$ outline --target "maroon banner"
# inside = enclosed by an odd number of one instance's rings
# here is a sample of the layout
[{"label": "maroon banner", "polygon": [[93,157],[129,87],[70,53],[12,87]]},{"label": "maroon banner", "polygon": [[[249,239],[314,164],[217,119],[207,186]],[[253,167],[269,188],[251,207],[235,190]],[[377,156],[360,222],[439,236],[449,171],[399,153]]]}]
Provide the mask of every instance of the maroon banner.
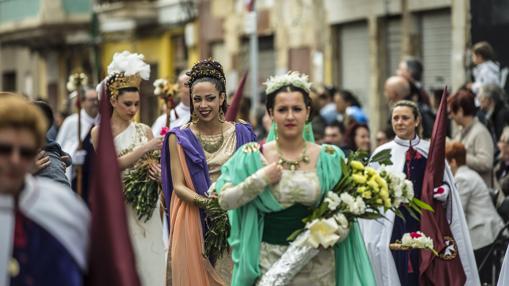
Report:
[{"label": "maroon banner", "polygon": [[113,139],[110,119],[111,109],[105,90],[104,81],[101,85],[100,97],[101,101],[100,108],[101,119],[92,176],[90,195],[90,201],[92,216],[89,261],[89,273],[86,279],[85,285],[92,286],[108,286],[112,285],[139,286],[140,283],[135,264],[135,258],[129,234],[119,168]]},{"label": "maroon banner", "polygon": [[[421,231],[433,240],[435,249],[441,255],[448,243],[451,243],[453,237],[446,216],[446,210],[440,201],[434,200],[433,195],[434,188],[443,184],[443,179],[445,167],[445,148],[447,128],[447,101],[448,93],[447,86],[444,90],[436,116],[431,138],[422,190],[421,200],[433,207],[434,212],[424,211],[421,216]],[[424,250],[420,251],[420,285],[437,285],[462,286],[466,283],[466,278],[456,246],[456,257],[448,260],[435,256],[429,251]],[[452,196],[451,192],[448,196]]]},{"label": "maroon banner", "polygon": [[243,97],[243,93],[245,84],[247,78],[248,72],[246,71],[243,76],[235,93],[232,99],[232,101],[226,113],[225,118],[226,121],[233,121],[235,120],[239,110],[241,101]]}]

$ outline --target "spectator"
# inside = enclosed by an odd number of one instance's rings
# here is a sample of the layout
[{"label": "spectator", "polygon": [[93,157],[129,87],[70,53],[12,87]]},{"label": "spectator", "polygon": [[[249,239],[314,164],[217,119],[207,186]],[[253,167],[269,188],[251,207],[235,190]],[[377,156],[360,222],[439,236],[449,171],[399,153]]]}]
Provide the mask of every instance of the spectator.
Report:
[{"label": "spectator", "polygon": [[[78,140],[78,115],[76,112],[65,119],[59,131],[56,141],[61,147],[63,151],[71,155],[74,163],[80,164],[83,159],[81,157],[77,152],[79,143]],[[93,126],[98,124],[99,117],[98,112],[98,96],[96,90],[92,89],[87,89],[84,94],[80,94],[82,108],[80,112],[81,114],[81,131],[80,138],[83,140],[91,130]],[[72,167],[67,170],[66,174],[69,180],[74,179]]]},{"label": "spectator", "polygon": [[454,138],[457,141],[463,143],[467,151],[466,160],[466,165],[470,168],[479,173],[488,187],[492,187],[492,171],[494,159],[494,146],[492,138],[487,128],[479,121],[475,115],[476,111],[474,95],[467,89],[461,89],[448,99],[449,112],[450,118],[456,122],[461,128]]},{"label": "spectator", "polygon": [[[178,88],[178,97],[179,101],[180,101],[170,113],[170,128],[180,127],[181,126],[188,123],[191,117],[190,110],[190,105],[191,97],[190,99],[189,88],[185,85],[189,78],[186,74],[187,70],[180,72],[177,80]],[[167,117],[167,113],[165,112],[157,118],[151,127],[154,137],[160,136],[162,130],[166,125]]]},{"label": "spectator", "polygon": [[489,251],[494,242],[499,231],[503,228],[504,224],[497,212],[491,198],[488,187],[478,173],[469,168],[466,164],[467,152],[464,145],[458,142],[449,142],[446,146],[446,157],[453,173],[460,197],[468,227],[476,261],[479,267],[486,255],[489,255],[487,262],[479,272],[481,284],[487,283],[491,283],[491,275],[492,267],[495,261]]},{"label": "spectator", "polygon": [[[434,121],[434,115],[429,105],[429,101],[424,100],[417,96],[413,96],[411,86],[409,81],[401,76],[392,76],[386,80],[384,87],[385,95],[388,101],[390,106],[396,102],[400,100],[410,100],[416,103],[421,114],[422,118],[422,137],[425,139],[430,139]],[[390,126],[390,122],[388,122],[388,126]]]},{"label": "spectator", "polygon": [[431,106],[430,98],[429,96],[423,87],[422,82],[422,77],[424,70],[422,63],[418,58],[408,56],[404,58],[400,63],[396,72],[397,75],[405,78],[409,82],[410,88],[410,92],[415,102],[420,102],[427,105],[427,106]]},{"label": "spectator", "polygon": [[65,171],[67,167],[71,163],[69,154],[63,152],[59,144],[52,138],[48,135],[52,129],[54,120],[53,113],[50,106],[43,101],[36,101],[32,103],[42,111],[48,123],[48,127],[46,135],[46,141],[41,150],[36,158],[36,163],[33,175],[47,178],[64,185],[70,188],[70,184],[68,179],[66,176]]},{"label": "spectator", "polygon": [[369,127],[364,124],[358,124],[356,123],[349,127],[346,132],[345,137],[346,144],[345,148],[350,151],[364,151],[370,153],[371,150],[370,145],[370,138]]},{"label": "spectator", "polygon": [[345,132],[345,128],[343,124],[337,121],[334,121],[333,123],[326,125],[324,135],[323,143],[328,144],[335,145],[339,147],[343,147],[343,141]]},{"label": "spectator", "polygon": [[498,64],[494,62],[495,58],[494,51],[492,47],[489,43],[485,42],[478,42],[473,46],[472,51],[472,61],[475,66],[473,70],[474,82],[467,85],[475,94],[479,93],[481,87],[486,84],[491,84],[500,85],[500,68]]},{"label": "spectator", "polygon": [[[32,164],[38,151],[44,144],[47,131],[47,123],[41,111],[20,96],[4,94],[0,93],[0,202],[2,207],[0,228],[2,248],[0,262],[2,269],[1,285],[10,280],[10,285],[65,285],[74,286],[83,285],[84,275],[87,265],[87,259],[90,216],[88,209],[78,197],[61,185],[45,178],[34,177],[29,174],[29,169]],[[7,264],[11,274],[16,274],[8,277]]]},{"label": "spectator", "polygon": [[495,178],[494,183],[496,189],[502,191],[505,196],[509,196],[509,135],[509,127],[505,127],[501,135],[497,145],[500,151],[497,164],[494,169]]},{"label": "spectator", "polygon": [[[390,137],[387,131],[388,130],[379,130],[376,134],[376,147],[380,146],[392,140],[393,138]],[[392,131],[391,133],[393,133]]]},{"label": "spectator", "polygon": [[331,123],[336,120],[337,116],[337,112],[335,107],[335,103],[333,101],[336,88],[323,85],[319,85],[318,87],[313,87],[314,92],[317,94],[318,103],[319,111],[320,116],[321,116],[326,124]]},{"label": "spectator", "polygon": [[368,118],[364,112],[361,103],[353,93],[347,90],[340,90],[335,93],[334,98],[337,113],[340,115],[340,119],[347,128],[350,125],[355,123],[362,124],[367,124]]},{"label": "spectator", "polygon": [[509,108],[504,100],[505,95],[502,88],[495,84],[486,84],[481,87],[479,91],[478,97],[481,109],[485,115],[486,126],[493,136],[494,140],[496,140],[500,137],[505,126],[509,125]]}]

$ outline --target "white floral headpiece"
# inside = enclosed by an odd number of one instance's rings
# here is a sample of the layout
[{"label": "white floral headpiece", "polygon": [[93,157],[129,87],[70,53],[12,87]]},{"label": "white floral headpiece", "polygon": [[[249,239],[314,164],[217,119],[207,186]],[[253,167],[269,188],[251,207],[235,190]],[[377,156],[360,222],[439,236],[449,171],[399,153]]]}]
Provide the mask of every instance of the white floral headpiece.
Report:
[{"label": "white floral headpiece", "polygon": [[308,75],[304,74],[295,71],[291,71],[286,74],[275,76],[270,77],[264,84],[266,87],[265,93],[269,94],[283,87],[288,86],[293,86],[302,89],[308,93],[310,92],[311,84],[308,80]]},{"label": "white floral headpiece", "polygon": [[141,54],[131,53],[127,51],[122,51],[124,52],[114,54],[112,63],[108,67],[108,72],[107,87],[111,96],[118,96],[118,90],[123,88],[134,87],[139,89],[142,79],[148,80],[150,75],[150,66],[144,62],[144,56]]}]

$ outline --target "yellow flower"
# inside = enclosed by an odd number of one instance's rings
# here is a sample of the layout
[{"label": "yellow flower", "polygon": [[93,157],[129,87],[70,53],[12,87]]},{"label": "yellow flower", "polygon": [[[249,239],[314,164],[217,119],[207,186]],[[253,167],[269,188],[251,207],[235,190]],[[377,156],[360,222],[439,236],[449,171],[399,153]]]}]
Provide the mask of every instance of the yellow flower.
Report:
[{"label": "yellow flower", "polygon": [[357,187],[357,192],[360,193],[364,193],[366,190],[366,188],[364,187],[359,187],[358,189]]},{"label": "yellow flower", "polygon": [[383,178],[378,175],[377,174],[374,178],[378,185],[382,187],[383,189],[384,185],[386,189],[387,187],[387,183]]},{"label": "yellow flower", "polygon": [[378,173],[377,172],[374,168],[370,167],[366,167],[365,170],[365,171],[368,175],[369,176],[374,176]]},{"label": "yellow flower", "polygon": [[361,162],[357,161],[352,161],[350,164],[353,169],[356,170],[362,170],[360,171],[364,170],[364,166]]},{"label": "yellow flower", "polygon": [[334,245],[338,241],[340,237],[336,233],[339,227],[335,219],[332,217],[328,219],[319,219],[312,222],[310,224],[308,227],[309,231],[309,236],[307,241],[312,247],[317,248],[321,245],[326,248]]},{"label": "yellow flower", "polygon": [[373,189],[374,190],[378,191],[379,187],[377,183],[372,179],[370,179],[367,183],[367,185]]},{"label": "yellow flower", "polygon": [[386,208],[390,208],[391,206],[391,201],[388,197],[388,199],[384,200],[384,205]]},{"label": "yellow flower", "polygon": [[367,178],[365,177],[367,176],[357,174],[353,174],[352,177],[353,181],[358,184],[362,184],[366,183]]},{"label": "yellow flower", "polygon": [[383,203],[382,199],[377,199],[376,202],[379,206],[380,205]]},{"label": "yellow flower", "polygon": [[372,193],[369,191],[364,192],[362,193],[362,197],[366,199],[371,199],[372,197]]},{"label": "yellow flower", "polygon": [[382,199],[386,199],[389,198],[389,193],[387,191],[383,190],[380,192],[380,196]]}]

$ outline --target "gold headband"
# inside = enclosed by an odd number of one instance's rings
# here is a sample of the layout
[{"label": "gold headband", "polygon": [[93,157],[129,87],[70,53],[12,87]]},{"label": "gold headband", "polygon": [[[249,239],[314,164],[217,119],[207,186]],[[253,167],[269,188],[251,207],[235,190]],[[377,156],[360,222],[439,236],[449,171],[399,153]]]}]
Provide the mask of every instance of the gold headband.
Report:
[{"label": "gold headband", "polygon": [[111,96],[114,97],[118,97],[119,90],[125,88],[135,88],[139,89],[140,87],[141,82],[142,78],[137,74],[132,75],[128,76],[125,76],[124,73],[116,73],[112,75],[108,78],[107,84],[108,90]]}]

